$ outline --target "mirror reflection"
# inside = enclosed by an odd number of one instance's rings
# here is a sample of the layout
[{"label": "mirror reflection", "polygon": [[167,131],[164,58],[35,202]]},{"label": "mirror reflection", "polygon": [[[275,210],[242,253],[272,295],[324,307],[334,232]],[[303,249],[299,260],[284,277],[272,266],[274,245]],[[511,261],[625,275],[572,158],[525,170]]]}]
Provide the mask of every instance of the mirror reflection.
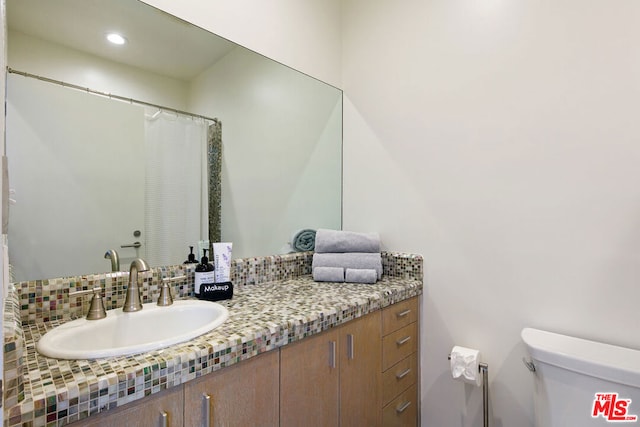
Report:
[{"label": "mirror reflection", "polygon": [[[181,264],[186,258],[190,247],[209,235],[208,197],[211,177],[201,145],[193,149],[184,133],[164,128],[156,132],[168,140],[150,152],[146,127],[163,122],[188,128],[187,133],[206,131],[211,122],[170,111],[174,109],[221,120],[222,128],[220,187],[221,240],[234,243],[234,258],[286,252],[288,239],[300,228],[341,227],[341,166],[342,94],[337,89],[135,0],[89,1],[85,0],[7,0],[8,40],[8,65],[13,69],[99,91],[166,107],[161,109],[95,95],[10,73],[7,82],[7,149],[11,187],[15,192],[9,219],[10,260],[16,281],[40,279],[109,271],[112,263],[103,256],[108,249],[117,248],[124,271],[130,258],[145,257],[154,245],[171,253],[151,265]],[[126,45],[109,47],[103,40],[106,32],[116,30],[126,36]],[[176,197],[146,208],[153,186]],[[42,144],[28,149],[25,141],[35,140]],[[36,179],[34,174],[18,174],[36,168],[41,175]],[[92,187],[76,189],[90,181]],[[139,247],[128,246],[139,241]]]}]

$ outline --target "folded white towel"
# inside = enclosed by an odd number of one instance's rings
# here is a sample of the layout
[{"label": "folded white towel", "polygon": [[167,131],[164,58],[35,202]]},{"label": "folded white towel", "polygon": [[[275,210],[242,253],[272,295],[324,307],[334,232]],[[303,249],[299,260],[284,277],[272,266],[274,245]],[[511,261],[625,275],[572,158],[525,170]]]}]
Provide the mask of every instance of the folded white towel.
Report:
[{"label": "folded white towel", "polygon": [[361,283],[372,284],[376,283],[377,279],[377,273],[375,269],[354,269],[348,268],[345,272],[345,282],[356,283]]},{"label": "folded white towel", "polygon": [[321,267],[336,267],[356,269],[374,269],[377,274],[377,279],[380,279],[382,275],[382,259],[380,253],[314,253],[312,261],[312,268]]},{"label": "folded white towel", "polygon": [[347,253],[351,252],[364,253],[375,253],[380,252],[380,239],[378,233],[363,233],[346,231],[323,229],[318,229],[315,236],[315,253]]},{"label": "folded white towel", "polygon": [[333,282],[345,282],[345,276],[344,269],[340,267],[314,267],[312,273],[314,281]]}]

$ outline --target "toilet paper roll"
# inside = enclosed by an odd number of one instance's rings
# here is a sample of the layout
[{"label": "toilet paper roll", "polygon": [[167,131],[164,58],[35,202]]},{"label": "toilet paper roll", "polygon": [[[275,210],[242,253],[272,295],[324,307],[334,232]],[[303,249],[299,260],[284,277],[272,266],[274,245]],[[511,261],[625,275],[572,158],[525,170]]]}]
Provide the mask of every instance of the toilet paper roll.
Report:
[{"label": "toilet paper roll", "polygon": [[479,350],[467,348],[455,345],[451,351],[450,362],[451,372],[454,379],[458,379],[473,385],[478,386],[482,385],[482,376],[479,370],[480,358],[480,354]]}]

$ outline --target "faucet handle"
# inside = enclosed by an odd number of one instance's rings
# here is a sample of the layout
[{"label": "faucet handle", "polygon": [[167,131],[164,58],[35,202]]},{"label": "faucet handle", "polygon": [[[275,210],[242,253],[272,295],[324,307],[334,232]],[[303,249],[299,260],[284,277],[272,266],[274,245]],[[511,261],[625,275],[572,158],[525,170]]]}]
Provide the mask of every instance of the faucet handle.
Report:
[{"label": "faucet handle", "polygon": [[166,277],[162,279],[162,284],[159,297],[157,301],[157,306],[169,306],[173,304],[173,300],[170,289],[169,284],[170,283],[176,282],[187,278],[185,275],[175,277]]},{"label": "faucet handle", "polygon": [[101,294],[102,288],[98,286],[92,289],[73,292],[69,293],[70,298],[72,296],[85,295],[93,292],[93,296],[91,300],[89,310],[86,316],[87,320],[94,320],[101,319],[106,317],[106,312]]},{"label": "faucet handle", "polygon": [[91,300],[89,310],[87,314],[87,320],[94,320],[101,319],[106,317],[106,311],[104,305],[103,299],[101,293],[101,287],[97,287],[93,289],[94,294]]}]

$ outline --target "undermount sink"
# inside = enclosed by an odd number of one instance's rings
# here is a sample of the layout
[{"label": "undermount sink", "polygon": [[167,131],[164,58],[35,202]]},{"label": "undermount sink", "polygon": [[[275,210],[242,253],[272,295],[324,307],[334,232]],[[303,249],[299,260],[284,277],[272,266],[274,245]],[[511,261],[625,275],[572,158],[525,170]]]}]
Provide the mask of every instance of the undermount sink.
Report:
[{"label": "undermount sink", "polygon": [[154,303],[144,303],[142,311],[132,312],[123,312],[122,309],[108,310],[106,318],[98,320],[77,319],[61,325],[47,332],[37,343],[37,351],[44,356],[61,359],[92,359],[126,355],[156,350],[175,344],[187,341],[212,330],[222,324],[228,317],[228,310],[218,303],[196,300],[180,300],[167,307],[158,306]]}]

